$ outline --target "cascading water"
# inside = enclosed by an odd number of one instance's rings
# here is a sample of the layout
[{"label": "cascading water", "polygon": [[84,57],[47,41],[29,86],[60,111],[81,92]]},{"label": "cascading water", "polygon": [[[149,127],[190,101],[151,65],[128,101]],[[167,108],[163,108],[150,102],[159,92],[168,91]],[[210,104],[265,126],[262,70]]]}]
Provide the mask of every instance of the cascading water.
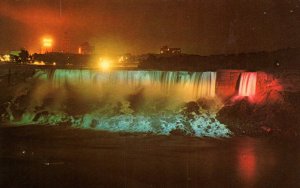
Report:
[{"label": "cascading water", "polygon": [[[89,128],[112,131],[137,132],[148,132],[158,134],[169,134],[173,130],[181,130],[187,134],[191,134],[199,136],[227,136],[231,133],[225,126],[215,119],[215,113],[210,110],[205,110],[200,107],[199,110],[195,110],[187,115],[186,103],[191,101],[204,100],[216,101],[215,98],[216,72],[176,72],[154,71],[121,71],[101,72],[93,70],[41,70],[36,73],[32,82],[27,87],[26,98],[26,107],[18,111],[23,111],[22,115],[18,118],[12,118],[16,124],[57,124],[66,123],[81,128]],[[17,101],[19,96],[17,96],[12,100]],[[25,105],[18,104],[17,107]]]},{"label": "cascading water", "polygon": [[[55,86],[60,87],[66,84],[77,85],[91,85],[94,87],[102,87],[108,84],[110,85],[123,87],[122,89],[126,89],[124,86],[131,90],[142,87],[150,87],[151,90],[156,89],[167,94],[176,95],[180,95],[180,98],[185,101],[197,100],[199,98],[210,98],[215,97],[216,72],[191,73],[187,72],[174,72],[152,71],[123,71],[105,72],[101,72],[86,70],[56,70],[53,75],[52,82]],[[48,72],[47,77],[51,76]]]},{"label": "cascading water", "polygon": [[255,72],[245,72],[241,73],[239,88],[238,96],[247,96],[251,97],[255,96],[256,88],[257,73]]}]

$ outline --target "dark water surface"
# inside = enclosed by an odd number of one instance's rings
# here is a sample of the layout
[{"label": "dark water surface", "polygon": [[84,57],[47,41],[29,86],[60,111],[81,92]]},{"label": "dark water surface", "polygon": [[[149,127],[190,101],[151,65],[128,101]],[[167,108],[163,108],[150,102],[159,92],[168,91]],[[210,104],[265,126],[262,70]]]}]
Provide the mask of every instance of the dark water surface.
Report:
[{"label": "dark water surface", "polygon": [[280,141],[276,139],[242,137],[226,139],[216,139],[174,136],[165,136],[122,134],[114,134],[96,131],[80,130],[63,127],[30,126],[22,127],[4,127],[0,128],[1,147],[0,152],[0,187],[300,187],[300,145],[298,141]]}]

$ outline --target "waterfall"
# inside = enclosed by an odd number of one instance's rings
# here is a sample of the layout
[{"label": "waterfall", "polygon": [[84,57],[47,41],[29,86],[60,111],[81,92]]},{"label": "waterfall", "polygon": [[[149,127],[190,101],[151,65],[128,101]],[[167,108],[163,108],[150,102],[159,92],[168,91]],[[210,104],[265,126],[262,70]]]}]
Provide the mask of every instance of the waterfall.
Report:
[{"label": "waterfall", "polygon": [[[38,70],[32,79],[25,84],[20,86],[19,94],[15,96],[13,101],[19,101],[11,104],[8,109],[19,109],[18,114],[13,111],[8,111],[9,121],[16,124],[21,125],[43,124],[54,125],[66,124],[74,127],[119,132],[138,132],[169,135],[173,130],[180,130],[189,135],[217,137],[225,137],[230,135],[230,131],[216,119],[216,113],[219,101],[215,99],[216,72],[152,71],[118,71],[105,72],[93,70],[72,70],[58,69],[56,70]],[[187,102],[195,101],[199,99],[205,101],[213,107],[209,110],[200,108],[202,103],[193,102],[193,107],[186,106]],[[202,99],[206,98],[210,100]]]},{"label": "waterfall", "polygon": [[243,74],[242,72],[240,79],[239,90],[238,95],[241,96],[255,96],[256,88],[257,73],[255,72],[244,72]]},{"label": "waterfall", "polygon": [[58,69],[53,73],[52,78],[48,72],[48,78],[55,87],[64,87],[65,84],[76,86],[82,85],[91,86],[94,88],[99,88],[108,85],[114,86],[126,90],[130,89],[133,90],[139,88],[146,88],[152,92],[156,90],[167,95],[172,95],[180,97],[185,101],[192,100],[196,100],[199,98],[211,98],[215,97],[216,72],[197,72],[189,73],[191,72],[151,71],[121,71],[103,72],[91,70],[66,70]]}]

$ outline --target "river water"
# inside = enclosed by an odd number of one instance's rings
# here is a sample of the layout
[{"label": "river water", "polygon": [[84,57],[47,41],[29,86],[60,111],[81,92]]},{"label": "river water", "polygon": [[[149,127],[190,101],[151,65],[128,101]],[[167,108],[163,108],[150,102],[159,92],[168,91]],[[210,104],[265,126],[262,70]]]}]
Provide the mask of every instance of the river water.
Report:
[{"label": "river water", "polygon": [[300,142],[294,142],[268,138],[237,137],[217,139],[186,136],[173,136],[115,133],[78,129],[60,126],[36,126],[6,127],[0,127],[1,148],[0,153],[0,177],[1,187],[300,187]]}]

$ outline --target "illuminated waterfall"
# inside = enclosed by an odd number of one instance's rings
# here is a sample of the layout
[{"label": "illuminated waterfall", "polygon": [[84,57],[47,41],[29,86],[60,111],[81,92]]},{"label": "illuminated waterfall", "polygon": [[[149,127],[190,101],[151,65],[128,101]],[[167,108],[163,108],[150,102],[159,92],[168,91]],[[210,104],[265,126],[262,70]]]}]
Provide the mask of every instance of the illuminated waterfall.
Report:
[{"label": "illuminated waterfall", "polygon": [[104,72],[93,70],[39,70],[26,86],[19,87],[24,90],[19,95],[15,96],[14,101],[17,101],[18,96],[27,95],[21,99],[24,99],[24,105],[16,105],[24,107],[22,115],[17,118],[13,118],[14,123],[23,125],[32,124],[41,124],[59,125],[62,123],[70,125],[74,127],[109,131],[116,132],[138,132],[168,135],[174,130],[180,130],[185,133],[191,135],[199,136],[222,137],[230,135],[230,131],[216,119],[216,112],[212,110],[205,110],[200,108],[191,112],[187,110],[186,103],[188,102],[208,99],[207,104],[215,105],[218,101],[215,97],[216,72],[186,72],[156,71],[118,71]]},{"label": "illuminated waterfall", "polygon": [[241,96],[255,96],[256,88],[257,73],[255,72],[244,72],[243,74],[242,72],[240,79],[239,90],[238,95]]},{"label": "illuminated waterfall", "polygon": [[191,73],[187,72],[175,72],[153,71],[124,71],[102,72],[87,70],[55,70],[52,79],[53,84],[57,87],[62,87],[66,84],[75,85],[90,85],[95,88],[103,87],[108,84],[117,87],[126,89],[147,88],[151,93],[154,90],[158,90],[158,92],[162,92],[167,95],[172,95],[180,97],[185,101],[196,100],[199,98],[210,98],[215,97],[216,72],[195,72]]}]

